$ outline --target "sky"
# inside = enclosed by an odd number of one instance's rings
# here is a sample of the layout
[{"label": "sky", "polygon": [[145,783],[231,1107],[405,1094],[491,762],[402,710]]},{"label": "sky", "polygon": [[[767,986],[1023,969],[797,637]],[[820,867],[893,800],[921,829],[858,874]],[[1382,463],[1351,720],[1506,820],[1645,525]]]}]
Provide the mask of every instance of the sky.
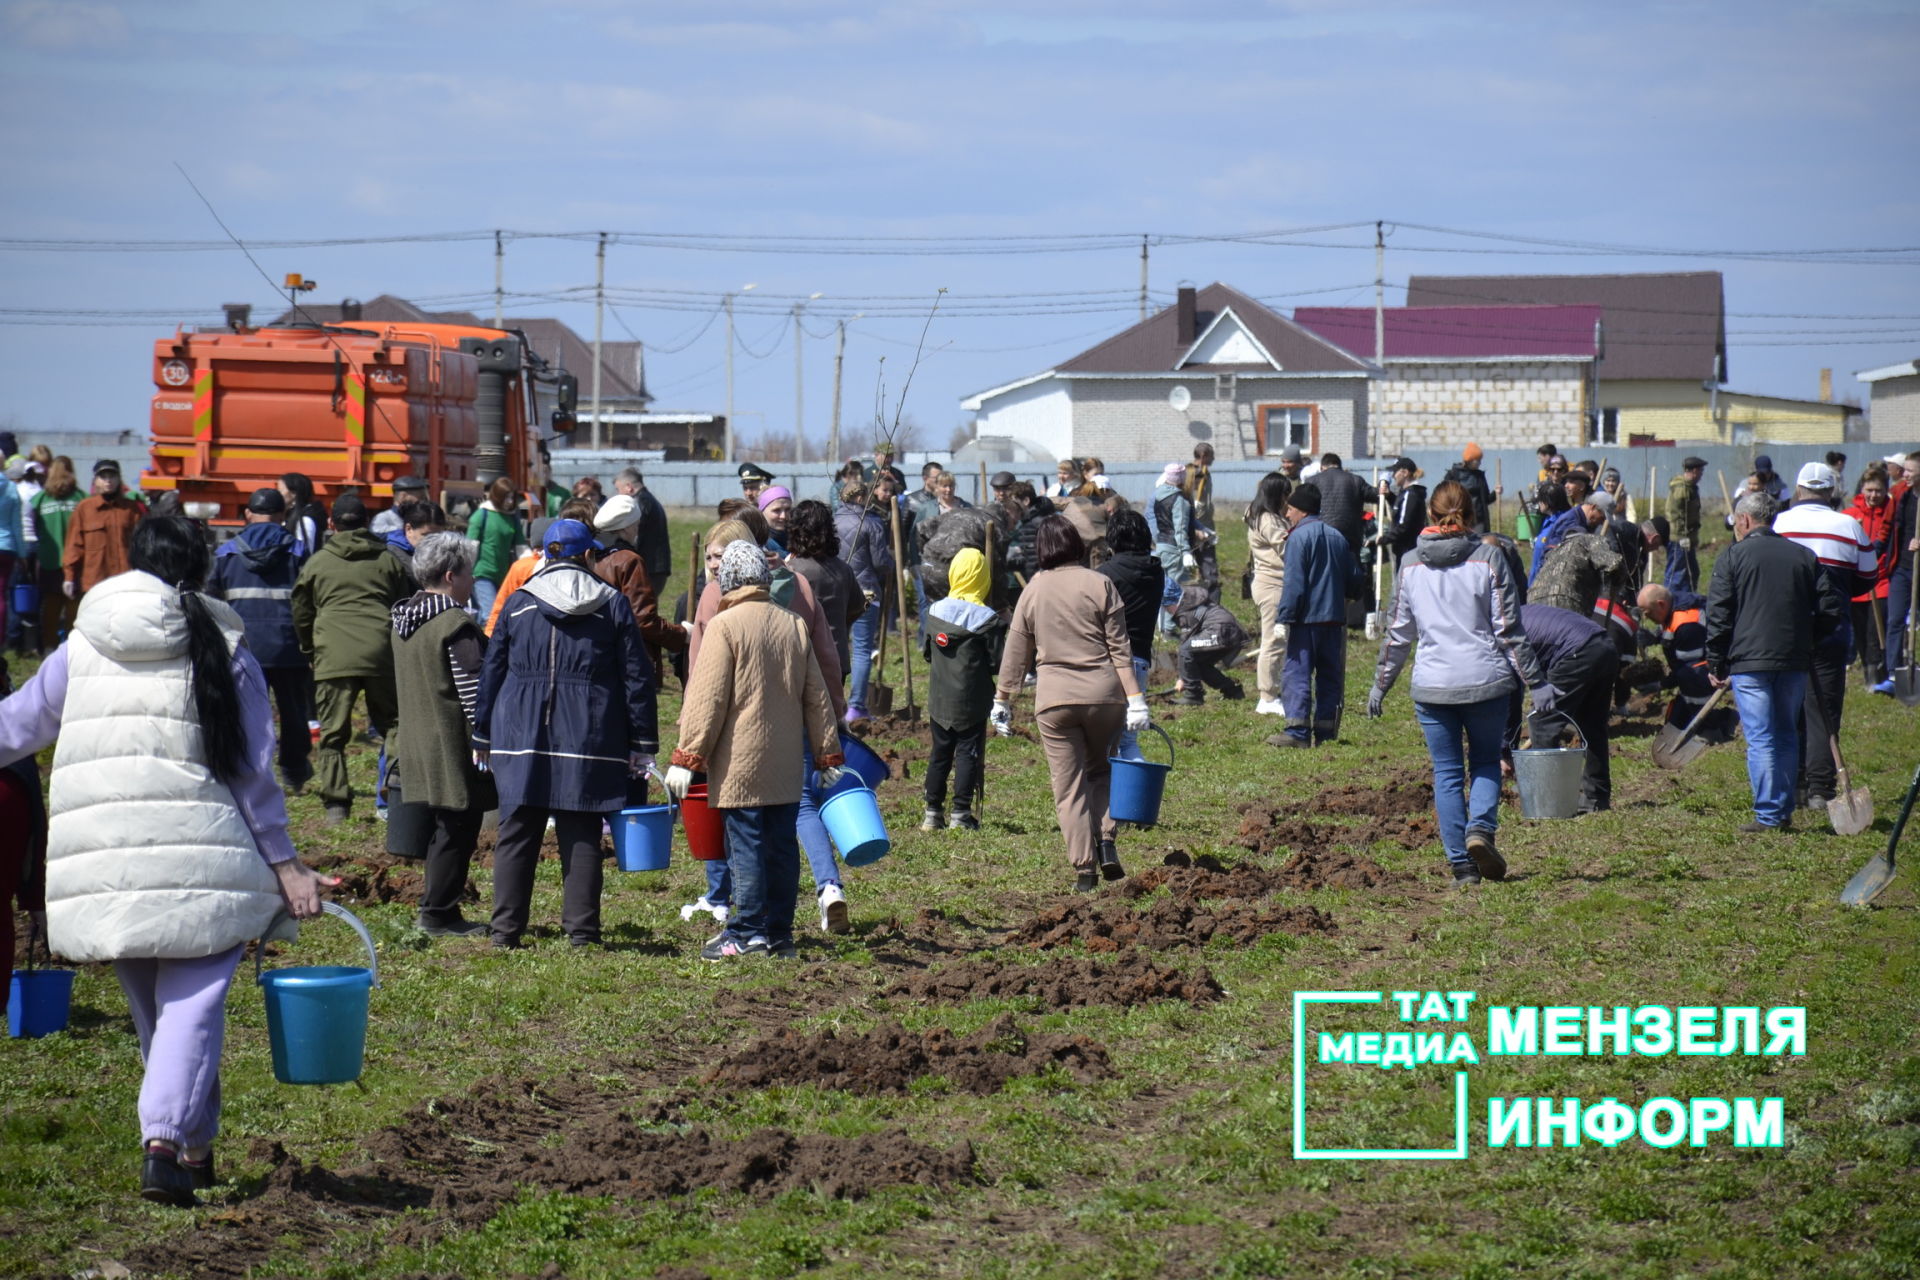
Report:
[{"label": "sky", "polygon": [[[595,231],[628,233],[608,251],[606,337],[643,339],[657,410],[722,411],[726,401],[723,293],[738,292],[734,399],[740,435],[791,431],[795,414],[794,302],[804,299],[803,420],[817,452],[830,410],[835,322],[847,318],[842,452],[902,408],[936,448],[964,421],[963,396],[1048,368],[1138,319],[1139,236],[1150,235],[1150,302],[1164,307],[1179,284],[1224,281],[1277,307],[1372,304],[1372,222],[1387,222],[1387,305],[1411,274],[1719,270],[1726,274],[1731,388],[1812,398],[1827,366],[1842,397],[1865,398],[1852,373],[1920,356],[1920,176],[1910,137],[1920,98],[1920,6],[1905,0],[1487,3],[1411,0],[1299,0],[1198,6],[1154,0],[902,0],[873,8],[813,0],[698,5],[579,0],[287,4],[271,0],[0,0],[0,240],[220,241],[210,207],[243,242],[425,235],[496,229],[589,236],[508,241],[509,315],[555,315],[591,335]],[[294,270],[320,281],[312,301],[390,294],[490,314],[494,263],[491,238],[327,247],[208,251],[0,252],[0,419],[22,430],[145,429],[152,341],[238,300],[275,314],[274,281]],[[1846,262],[1728,258],[1729,251],[1888,250]],[[1456,232],[1658,250],[1584,254]]]}]

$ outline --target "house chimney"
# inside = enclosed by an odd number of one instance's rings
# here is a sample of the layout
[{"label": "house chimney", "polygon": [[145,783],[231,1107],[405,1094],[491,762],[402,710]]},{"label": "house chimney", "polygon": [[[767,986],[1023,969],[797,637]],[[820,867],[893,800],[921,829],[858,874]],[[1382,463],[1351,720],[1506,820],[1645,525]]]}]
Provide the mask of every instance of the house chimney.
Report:
[{"label": "house chimney", "polygon": [[1176,311],[1177,315],[1177,342],[1183,346],[1192,344],[1197,337],[1196,290],[1190,286],[1180,286],[1177,291]]},{"label": "house chimney", "polygon": [[1832,381],[1832,368],[1821,368],[1819,376],[1819,401],[1826,403],[1831,403],[1833,398]]},{"label": "house chimney", "polygon": [[352,298],[343,298],[340,307],[340,319],[344,322],[356,322],[362,319],[362,305],[359,299]]},{"label": "house chimney", "polygon": [[243,332],[250,326],[251,303],[225,303],[223,307],[228,328],[235,332]]}]

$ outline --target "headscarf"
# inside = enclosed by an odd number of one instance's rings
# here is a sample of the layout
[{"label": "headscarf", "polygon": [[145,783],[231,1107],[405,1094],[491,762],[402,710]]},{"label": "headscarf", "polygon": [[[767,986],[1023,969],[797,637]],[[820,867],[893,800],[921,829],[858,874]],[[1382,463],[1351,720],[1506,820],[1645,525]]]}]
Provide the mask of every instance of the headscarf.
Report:
[{"label": "headscarf", "polygon": [[948,568],[949,594],[970,604],[985,605],[989,581],[987,565],[983,553],[976,548],[966,547],[956,553]]},{"label": "headscarf", "polygon": [[1160,482],[1161,484],[1178,487],[1184,484],[1186,472],[1184,464],[1176,462],[1167,464],[1163,471]]},{"label": "headscarf", "polygon": [[763,513],[776,501],[782,499],[791,500],[793,496],[791,490],[783,486],[774,485],[761,490],[757,502],[758,509]]},{"label": "headscarf", "polygon": [[723,594],[729,594],[743,587],[768,587],[771,581],[771,570],[765,554],[759,546],[750,540],[735,540],[725,545],[716,574],[716,580]]}]

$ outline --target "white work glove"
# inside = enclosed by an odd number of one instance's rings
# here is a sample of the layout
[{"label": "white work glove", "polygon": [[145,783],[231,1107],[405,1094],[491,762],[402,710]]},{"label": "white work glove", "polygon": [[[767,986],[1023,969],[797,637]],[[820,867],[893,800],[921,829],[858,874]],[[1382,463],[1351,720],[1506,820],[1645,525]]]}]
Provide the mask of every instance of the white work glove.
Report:
[{"label": "white work glove", "polygon": [[1010,735],[1011,721],[1011,710],[1005,702],[996,700],[993,704],[988,721],[997,734],[1004,737]]},{"label": "white work glove", "polygon": [[1195,557],[1191,551],[1182,553],[1182,566],[1184,571],[1191,572],[1197,570],[1197,562]]},{"label": "white work glove", "polygon": [[79,591],[78,584],[71,580],[65,580],[62,584],[62,589],[65,596],[70,599],[74,599],[78,597]]},{"label": "white work glove", "polygon": [[683,801],[692,783],[693,775],[691,771],[682,766],[674,765],[669,768],[664,779],[665,790],[671,799],[676,802]]},{"label": "white work glove", "polygon": [[636,777],[644,775],[653,770],[656,764],[656,757],[652,754],[641,752],[631,752],[629,759],[629,777]]},{"label": "white work glove", "polygon": [[485,773],[490,772],[490,753],[486,751],[475,750],[472,754],[473,763],[477,771]]},{"label": "white work glove", "polygon": [[1150,715],[1144,695],[1135,694],[1128,698],[1125,723],[1125,727],[1128,732],[1138,733],[1147,729],[1150,724]]},{"label": "white work glove", "polygon": [[1681,551],[1692,551],[1692,539],[1683,537],[1677,540],[1676,544]]},{"label": "white work glove", "polygon": [[830,791],[841,782],[846,772],[844,768],[837,766],[830,766],[817,771],[816,778],[816,790],[823,793]]}]

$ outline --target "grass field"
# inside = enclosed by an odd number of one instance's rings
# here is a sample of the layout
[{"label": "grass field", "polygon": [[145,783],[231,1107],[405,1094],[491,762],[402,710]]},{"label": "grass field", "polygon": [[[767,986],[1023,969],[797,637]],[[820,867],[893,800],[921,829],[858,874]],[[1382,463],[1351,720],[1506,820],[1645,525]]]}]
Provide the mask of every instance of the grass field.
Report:
[{"label": "grass field", "polygon": [[[293,801],[297,841],[310,860],[352,874],[341,893],[379,941],[381,976],[361,1085],[306,1090],[273,1082],[259,992],[242,975],[229,1002],[222,1187],[190,1214],[137,1200],[136,1047],[110,971],[82,970],[71,1033],[0,1049],[0,1275],[398,1276],[858,1276],[1920,1276],[1920,926],[1911,871],[1870,912],[1841,909],[1839,887],[1880,846],[1920,752],[1914,712],[1850,687],[1844,744],[1857,781],[1872,785],[1880,817],[1868,835],[1840,839],[1808,813],[1784,839],[1735,836],[1749,809],[1740,747],[1719,747],[1683,775],[1650,766],[1651,721],[1628,721],[1616,742],[1614,810],[1567,823],[1527,823],[1506,806],[1500,838],[1513,878],[1456,893],[1431,830],[1426,761],[1403,682],[1377,724],[1361,716],[1375,647],[1354,639],[1342,741],[1315,752],[1274,752],[1250,701],[1154,711],[1179,753],[1163,824],[1120,842],[1133,880],[1076,904],[1029,715],[989,749],[984,831],[919,833],[921,734],[890,722],[870,740],[912,770],[882,791],[895,851],[847,879],[857,927],[843,940],[803,930],[800,964],[703,965],[676,908],[700,892],[682,848],[668,873],[607,876],[605,950],[576,954],[558,934],[558,863],[542,864],[531,949],[496,955],[482,943],[431,941],[412,927],[418,873],[385,857],[370,805],[327,832],[310,797]],[[1476,991],[1468,1032],[1484,1052],[1487,1006],[1805,1006],[1805,1056],[1494,1057],[1471,1069],[1470,1156],[1462,1161],[1294,1160],[1294,991]],[[1786,1140],[1780,1148],[1620,1145],[1488,1150],[1486,1098],[1782,1097]],[[1382,1069],[1310,1065],[1307,1123],[1315,1146],[1445,1146],[1452,1136],[1451,1068]],[[349,930],[321,922],[276,962],[358,963]],[[1327,1030],[1393,1031],[1390,1010],[1319,1014]],[[1229,524],[1220,561],[1230,578],[1244,561],[1244,538]],[[663,737],[677,717],[677,688],[662,699]]]}]

